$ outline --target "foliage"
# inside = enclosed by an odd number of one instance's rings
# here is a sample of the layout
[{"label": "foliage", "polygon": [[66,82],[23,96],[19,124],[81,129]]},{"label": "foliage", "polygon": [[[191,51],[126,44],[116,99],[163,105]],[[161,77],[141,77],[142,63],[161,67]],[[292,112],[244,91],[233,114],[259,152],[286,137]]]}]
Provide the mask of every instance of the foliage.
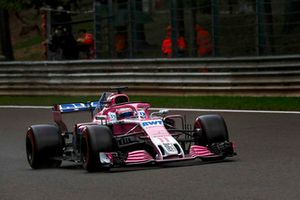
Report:
[{"label": "foliage", "polygon": [[23,9],[31,8],[32,7],[36,4],[40,4],[38,3],[42,1],[32,0],[1,0],[0,3],[0,8],[3,9],[18,11],[22,10]]},{"label": "foliage", "polygon": [[53,8],[55,8],[60,5],[61,5],[69,7],[72,5],[77,5],[77,0],[1,0],[0,3],[0,9],[6,9],[12,11],[21,11],[25,9],[33,8],[38,9],[42,7],[43,6],[48,5]]},{"label": "foliage", "polygon": [[41,36],[37,35],[39,36],[34,36],[29,38],[25,40],[20,41],[14,44],[14,49],[16,50],[30,47],[34,45],[39,44],[43,41],[42,40]]}]

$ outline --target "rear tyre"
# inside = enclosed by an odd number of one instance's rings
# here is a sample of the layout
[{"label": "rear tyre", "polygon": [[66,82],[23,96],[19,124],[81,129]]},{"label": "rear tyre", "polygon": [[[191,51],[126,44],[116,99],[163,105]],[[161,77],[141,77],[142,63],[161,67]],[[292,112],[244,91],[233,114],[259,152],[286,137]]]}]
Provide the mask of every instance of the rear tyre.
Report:
[{"label": "rear tyre", "polygon": [[202,115],[204,116],[200,116],[196,119],[194,127],[196,134],[194,135],[195,143],[201,145],[205,146],[206,145],[211,145],[215,143],[221,143],[229,140],[228,132],[227,127],[224,120],[222,116],[218,115]]},{"label": "rear tyre", "polygon": [[62,156],[62,138],[58,128],[53,125],[44,124],[46,125],[34,125],[29,128],[26,134],[26,149],[27,159],[29,164],[33,169],[46,168],[56,168],[60,166],[62,161],[57,159]]},{"label": "rear tyre", "polygon": [[111,131],[108,127],[104,126],[99,126],[93,125],[95,126],[87,126],[85,132],[83,133],[82,146],[82,152],[83,166],[88,172],[92,172],[109,169],[109,166],[103,166],[100,162],[99,153],[102,152],[112,152],[114,149],[112,132]]}]

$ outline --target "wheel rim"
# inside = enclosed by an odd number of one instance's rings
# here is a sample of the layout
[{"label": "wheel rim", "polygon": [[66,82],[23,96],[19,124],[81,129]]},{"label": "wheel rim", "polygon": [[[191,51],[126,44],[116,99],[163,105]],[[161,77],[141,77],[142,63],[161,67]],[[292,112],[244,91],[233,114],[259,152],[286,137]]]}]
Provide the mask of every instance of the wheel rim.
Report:
[{"label": "wheel rim", "polygon": [[194,124],[194,129],[201,129],[202,127],[202,125],[200,119],[197,118]]},{"label": "wheel rim", "polygon": [[203,126],[200,119],[198,118],[197,118],[194,124],[194,130],[201,129],[201,135],[199,132],[200,136],[199,134],[197,137],[196,139],[194,134],[195,144],[203,146],[206,146],[207,142],[207,139],[205,133],[203,129]]}]

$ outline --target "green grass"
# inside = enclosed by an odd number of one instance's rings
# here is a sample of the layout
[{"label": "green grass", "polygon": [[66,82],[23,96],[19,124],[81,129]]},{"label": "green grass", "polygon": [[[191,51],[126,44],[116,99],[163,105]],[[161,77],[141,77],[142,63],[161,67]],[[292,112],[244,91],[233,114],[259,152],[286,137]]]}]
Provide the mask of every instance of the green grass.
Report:
[{"label": "green grass", "polygon": [[22,49],[30,47],[34,45],[39,44],[43,41],[42,40],[41,36],[36,36],[23,40],[19,41],[13,45],[14,50]]},{"label": "green grass", "polygon": [[[300,97],[226,97],[208,96],[186,97],[161,97],[139,96],[132,96],[130,101],[145,101],[150,103],[154,107],[184,108],[198,108],[221,109],[239,109],[272,110],[300,111]],[[83,97],[75,96],[77,97],[71,96],[0,96],[0,105],[50,105],[62,103],[83,102],[91,101],[95,101],[99,98],[95,96],[81,96]]]},{"label": "green grass", "polygon": [[20,60],[25,61],[29,61],[42,60],[43,58],[41,53],[40,52],[38,53],[31,53],[27,55],[20,58]]}]

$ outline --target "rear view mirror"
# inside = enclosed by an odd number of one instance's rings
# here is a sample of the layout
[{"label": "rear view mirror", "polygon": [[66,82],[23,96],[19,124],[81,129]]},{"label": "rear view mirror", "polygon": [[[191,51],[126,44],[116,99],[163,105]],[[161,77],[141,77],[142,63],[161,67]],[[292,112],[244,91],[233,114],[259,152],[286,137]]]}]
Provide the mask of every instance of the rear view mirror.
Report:
[{"label": "rear view mirror", "polygon": [[170,111],[167,109],[161,109],[163,110],[159,110],[159,114],[164,115],[162,114],[166,114]]},{"label": "rear view mirror", "polygon": [[151,113],[150,117],[154,117],[152,116],[155,115],[160,116],[168,113],[170,111],[167,109],[161,109],[163,110],[158,110],[160,111],[156,112]]}]

